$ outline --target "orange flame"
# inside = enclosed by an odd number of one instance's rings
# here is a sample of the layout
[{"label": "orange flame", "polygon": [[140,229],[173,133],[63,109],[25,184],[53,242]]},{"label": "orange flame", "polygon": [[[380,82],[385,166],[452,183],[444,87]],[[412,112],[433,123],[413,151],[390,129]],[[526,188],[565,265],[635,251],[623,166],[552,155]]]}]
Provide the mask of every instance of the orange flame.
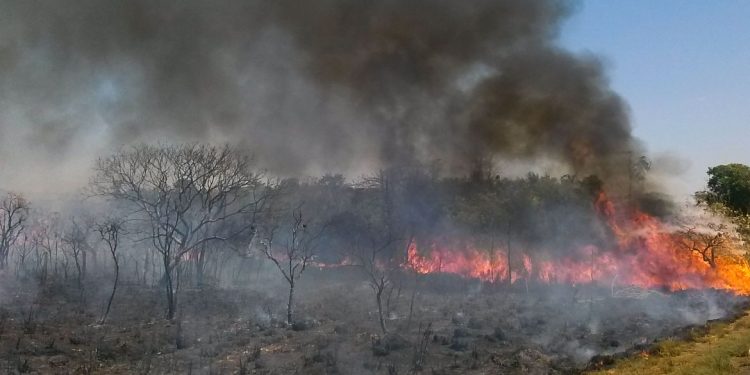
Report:
[{"label": "orange flame", "polygon": [[[750,264],[736,251],[730,251],[718,257],[714,268],[704,260],[701,255],[685,248],[682,235],[668,229],[667,225],[656,218],[637,211],[624,219],[618,219],[614,204],[601,192],[595,204],[600,213],[604,216],[616,239],[614,248],[603,249],[593,245],[583,246],[567,258],[555,259],[535,259],[528,254],[517,252],[511,256],[520,258],[519,265],[511,264],[511,282],[521,279],[534,280],[546,283],[561,283],[578,284],[596,282],[635,286],[645,288],[664,288],[671,291],[710,288],[726,290],[745,295],[750,295]],[[421,274],[440,272],[449,273],[490,282],[507,281],[509,276],[507,249],[486,250],[467,244],[450,244],[451,240],[429,245],[425,253],[420,252],[414,240],[408,248],[405,266]]]}]

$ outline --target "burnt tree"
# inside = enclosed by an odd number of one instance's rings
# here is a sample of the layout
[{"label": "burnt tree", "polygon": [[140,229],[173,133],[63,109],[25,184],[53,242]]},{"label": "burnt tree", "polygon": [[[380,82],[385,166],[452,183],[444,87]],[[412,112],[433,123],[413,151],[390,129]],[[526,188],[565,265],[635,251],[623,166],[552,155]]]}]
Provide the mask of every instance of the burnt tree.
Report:
[{"label": "burnt tree", "polygon": [[85,227],[80,224],[76,218],[70,218],[70,226],[62,236],[62,242],[65,247],[73,257],[74,263],[76,270],[76,283],[83,297],[83,288],[87,270],[87,259],[90,248],[89,241],[89,234]]},{"label": "burnt tree", "polygon": [[718,225],[711,224],[707,230],[699,230],[694,227],[687,228],[684,232],[681,238],[682,244],[687,250],[697,253],[702,257],[703,261],[709,264],[714,269],[717,265],[716,260],[718,253],[723,247],[727,240],[725,232],[726,227],[722,224]]},{"label": "burnt tree", "polygon": [[124,233],[124,222],[121,220],[112,218],[95,224],[95,230],[98,234],[101,241],[105,243],[113,260],[114,274],[112,291],[108,299],[105,310],[100,320],[100,324],[104,324],[109,314],[117,289],[119,278],[119,264],[118,253],[117,253],[121,238]]},{"label": "burnt tree", "polygon": [[18,194],[14,193],[8,193],[0,204],[0,270],[5,268],[8,264],[8,258],[12,247],[19,237],[24,228],[24,224],[28,217],[29,209],[29,205],[28,201]]},{"label": "burnt tree", "polygon": [[372,290],[378,314],[378,323],[382,332],[389,333],[386,321],[388,313],[388,301],[396,283],[400,265],[406,261],[406,251],[411,240],[410,225],[405,225],[402,213],[396,208],[403,181],[393,170],[380,172],[376,175],[365,179],[357,188],[357,192],[354,194],[352,211],[339,216],[335,222],[337,236],[345,241],[346,256],[354,260],[364,273]]},{"label": "burnt tree", "polygon": [[[247,217],[253,217],[259,203],[265,199],[266,186],[263,182],[263,173],[252,170],[252,161],[250,157],[228,146],[219,147],[207,145],[192,144],[188,145],[168,146],[139,145],[98,161],[95,168],[96,175],[92,181],[92,187],[95,194],[130,203],[134,210],[132,219],[140,222],[143,234],[142,239],[149,240],[160,256],[163,268],[163,277],[167,306],[167,318],[174,319],[176,310],[176,273],[181,262],[188,257],[188,253],[201,249],[204,244],[216,241],[225,241],[248,230],[253,223]],[[225,230],[229,222],[240,222],[246,225],[231,225],[232,231]]]},{"label": "burnt tree", "polygon": [[294,298],[295,288],[299,279],[313,258],[320,238],[324,232],[327,225],[323,223],[313,223],[303,219],[302,205],[299,205],[291,210],[291,221],[285,222],[285,214],[272,215],[264,220],[259,234],[260,250],[263,254],[267,258],[273,263],[283,276],[289,286],[288,300],[286,313],[287,324],[293,325]]}]

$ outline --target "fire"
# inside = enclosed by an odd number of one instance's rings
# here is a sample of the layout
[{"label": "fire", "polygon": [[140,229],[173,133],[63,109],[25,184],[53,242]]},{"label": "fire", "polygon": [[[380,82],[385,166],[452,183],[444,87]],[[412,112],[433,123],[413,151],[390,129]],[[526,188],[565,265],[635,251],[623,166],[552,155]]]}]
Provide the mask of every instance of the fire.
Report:
[{"label": "fire", "polygon": [[600,283],[635,286],[645,288],[662,288],[672,291],[709,288],[728,290],[739,294],[750,295],[750,265],[740,253],[731,249],[718,256],[714,267],[704,260],[700,254],[685,248],[683,235],[670,229],[668,225],[656,218],[638,211],[627,215],[618,215],[614,205],[602,192],[594,205],[603,216],[615,237],[613,248],[601,248],[593,244],[584,246],[571,253],[567,257],[551,259],[537,259],[519,249],[511,251],[510,273],[507,249],[500,248],[492,250],[482,249],[467,242],[457,244],[453,241],[437,241],[418,248],[416,241],[412,241],[408,248],[405,266],[421,274],[441,272],[492,282],[515,282],[520,279],[531,280],[546,283],[566,283],[571,284]]}]

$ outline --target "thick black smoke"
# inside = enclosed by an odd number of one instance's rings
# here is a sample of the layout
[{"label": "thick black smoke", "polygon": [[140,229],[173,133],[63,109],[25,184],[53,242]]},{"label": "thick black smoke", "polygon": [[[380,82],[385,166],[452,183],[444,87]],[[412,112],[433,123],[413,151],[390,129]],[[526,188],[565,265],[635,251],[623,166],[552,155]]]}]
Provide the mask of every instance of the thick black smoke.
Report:
[{"label": "thick black smoke", "polygon": [[352,171],[394,163],[440,160],[454,172],[467,172],[477,160],[489,157],[557,160],[572,172],[606,175],[627,173],[627,153],[638,151],[629,129],[627,112],[621,99],[611,90],[598,60],[574,55],[555,45],[558,29],[572,7],[570,3],[547,0],[323,0],[309,1],[275,0],[225,1],[83,0],[72,2],[48,0],[0,0],[0,158],[5,161],[3,177],[22,175],[9,173],[13,159],[29,158],[23,165],[60,170],[60,159],[82,164],[111,147],[135,141],[181,141],[204,140],[239,142],[255,153],[260,163],[279,173],[318,172],[322,170]]}]

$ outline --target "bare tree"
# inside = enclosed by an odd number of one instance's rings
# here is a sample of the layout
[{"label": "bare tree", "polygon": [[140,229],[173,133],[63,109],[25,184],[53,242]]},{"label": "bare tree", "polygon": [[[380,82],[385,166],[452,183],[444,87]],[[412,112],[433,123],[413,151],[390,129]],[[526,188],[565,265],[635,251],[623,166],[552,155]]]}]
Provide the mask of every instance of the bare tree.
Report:
[{"label": "bare tree", "polygon": [[387,256],[391,242],[379,245],[372,245],[357,251],[360,266],[368,277],[369,284],[375,295],[375,300],[378,311],[378,319],[380,327],[383,333],[387,333],[386,316],[386,310],[384,306],[384,296],[388,290],[392,290],[394,286],[392,273],[394,268],[394,261],[393,257]]},{"label": "bare tree", "polygon": [[121,235],[124,234],[124,223],[122,219],[111,218],[99,223],[95,224],[95,231],[99,234],[99,238],[106,244],[113,261],[114,271],[114,277],[112,291],[110,295],[103,315],[100,321],[100,325],[105,323],[111,308],[112,303],[116,293],[119,277],[119,272],[118,247],[120,243]]},{"label": "bare tree", "polygon": [[[265,198],[265,185],[262,180],[262,173],[251,171],[251,158],[227,146],[219,147],[204,145],[157,146],[139,145],[109,157],[98,160],[92,185],[94,193],[130,203],[136,210],[131,214],[143,223],[145,235],[142,239],[150,240],[162,259],[167,306],[167,317],[173,320],[176,310],[175,271],[187,254],[212,241],[224,241],[244,232],[249,228],[258,206]],[[230,226],[235,229],[232,233],[225,230],[229,221],[238,221],[248,224]]]},{"label": "bare tree", "polygon": [[716,268],[716,260],[718,253],[723,247],[727,239],[726,232],[727,227],[723,224],[709,224],[707,229],[700,230],[695,227],[690,227],[684,230],[681,240],[682,244],[687,250],[700,254],[703,260],[711,266],[711,268]]},{"label": "bare tree", "polygon": [[[274,263],[289,285],[289,290],[287,308],[287,324],[291,325],[293,321],[294,297],[295,287],[297,282],[314,256],[318,241],[324,232],[327,224],[323,223],[309,223],[303,219],[302,204],[291,210],[291,222],[285,224],[283,220],[268,218],[262,225],[260,240],[261,244],[260,249],[265,256]],[[284,214],[278,216],[284,217]]]},{"label": "bare tree", "polygon": [[364,191],[368,191],[367,196],[358,200],[360,206],[356,208],[356,212],[351,212],[338,218],[334,224],[340,236],[346,240],[347,255],[355,260],[367,278],[369,284],[373,291],[378,313],[378,322],[381,330],[384,334],[388,332],[386,321],[387,311],[387,299],[394,287],[394,280],[398,267],[404,259],[399,259],[399,250],[403,249],[405,254],[409,244],[408,237],[398,225],[399,221],[397,217],[395,209],[394,185],[389,175],[381,171],[378,175],[365,179],[360,187]]},{"label": "bare tree", "polygon": [[5,268],[8,264],[8,258],[10,251],[24,228],[24,224],[28,217],[29,209],[29,205],[28,201],[18,194],[14,193],[8,193],[0,203],[0,270]]},{"label": "bare tree", "polygon": [[46,282],[49,272],[50,263],[51,263],[53,276],[58,277],[58,262],[60,250],[62,247],[62,237],[60,227],[60,219],[57,213],[42,216],[37,225],[37,229],[34,233],[35,248],[41,250],[38,254],[37,259],[42,261],[38,269],[38,276],[42,283]]},{"label": "bare tree", "polygon": [[77,285],[83,296],[83,284],[87,271],[87,259],[90,245],[89,242],[89,235],[88,230],[74,217],[70,217],[70,226],[63,236],[62,241],[73,257],[76,270],[76,279]]},{"label": "bare tree", "polygon": [[26,261],[30,254],[31,254],[35,244],[31,237],[25,232],[21,237],[19,242],[17,242],[16,249],[17,256],[16,263],[16,277],[21,279],[21,273],[25,274],[27,269],[26,268]]}]

